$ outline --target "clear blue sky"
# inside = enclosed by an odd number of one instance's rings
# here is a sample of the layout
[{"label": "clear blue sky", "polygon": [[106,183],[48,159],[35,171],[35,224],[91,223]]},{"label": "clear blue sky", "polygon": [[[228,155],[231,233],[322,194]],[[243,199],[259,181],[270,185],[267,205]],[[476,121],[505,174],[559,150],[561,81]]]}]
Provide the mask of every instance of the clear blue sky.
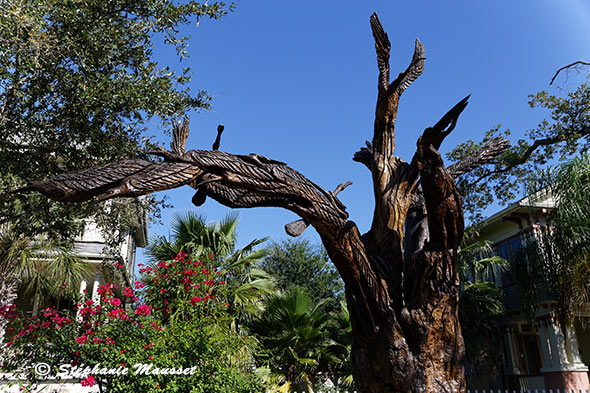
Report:
[{"label": "clear blue sky", "polygon": [[[466,139],[480,140],[485,131],[498,124],[511,130],[515,140],[547,114],[527,107],[528,94],[542,90],[559,93],[548,84],[554,72],[562,66],[576,60],[587,59],[590,46],[590,2],[585,0],[409,1],[242,1],[221,22],[202,20],[198,28],[192,23],[189,56],[180,66],[190,66],[195,72],[191,86],[193,90],[206,89],[213,97],[211,111],[191,115],[191,133],[187,145],[189,149],[209,149],[218,123],[226,126],[220,149],[237,154],[257,153],[285,162],[325,189],[332,189],[341,182],[351,180],[354,184],[338,195],[363,233],[370,227],[373,204],[369,171],[351,159],[354,152],[371,138],[376,91],[377,69],[368,18],[376,10],[392,44],[392,77],[405,69],[411,59],[415,37],[425,45],[427,59],[424,73],[402,96],[397,124],[397,155],[407,160],[411,159],[417,137],[465,95],[473,95],[453,134],[447,138],[441,150],[445,152]],[[283,226],[298,217],[290,212],[276,208],[240,209],[239,242],[241,246],[255,238],[271,236],[275,241],[286,237]],[[175,207],[163,212],[163,225],[150,225],[150,235],[169,233],[170,216],[177,212],[196,208],[189,202],[194,190],[185,188],[162,192]],[[211,220],[220,220],[230,210],[209,199],[199,210]],[[157,47],[157,56],[163,64],[172,61],[173,53]],[[319,243],[319,237],[310,227],[304,236]]]}]

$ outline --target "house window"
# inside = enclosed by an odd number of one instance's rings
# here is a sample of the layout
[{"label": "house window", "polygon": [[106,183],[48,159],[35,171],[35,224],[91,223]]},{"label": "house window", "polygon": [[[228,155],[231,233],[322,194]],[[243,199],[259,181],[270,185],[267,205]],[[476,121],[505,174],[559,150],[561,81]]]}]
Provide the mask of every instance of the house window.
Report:
[{"label": "house window", "polygon": [[496,244],[496,248],[498,255],[507,260],[512,261],[516,255],[518,251],[522,250],[522,243],[520,235],[517,235],[502,241]]},{"label": "house window", "polygon": [[[517,235],[506,239],[496,244],[496,254],[509,262],[513,261],[517,254],[522,248],[522,241],[520,235]],[[511,270],[505,270],[502,274],[502,285],[505,286],[511,285],[516,283],[515,279],[510,271]]]}]

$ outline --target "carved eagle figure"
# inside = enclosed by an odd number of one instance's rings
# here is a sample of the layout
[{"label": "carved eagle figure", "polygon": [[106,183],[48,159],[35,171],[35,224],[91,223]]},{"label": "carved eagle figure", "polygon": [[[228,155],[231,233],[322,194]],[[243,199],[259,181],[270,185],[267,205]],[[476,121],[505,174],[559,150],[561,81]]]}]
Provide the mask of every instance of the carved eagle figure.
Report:
[{"label": "carved eagle figure", "polygon": [[[221,203],[232,208],[264,206],[286,207],[304,218],[318,217],[344,219],[348,217],[345,207],[336,197],[336,193],[348,185],[340,185],[335,192],[327,192],[284,163],[257,154],[235,155],[218,150],[224,126],[218,125],[217,134],[212,150],[185,150],[189,130],[187,117],[173,124],[171,150],[160,148],[147,153],[164,158],[164,162],[156,163],[140,159],[123,160],[106,165],[63,174],[45,181],[33,181],[28,185],[14,192],[37,191],[54,200],[68,202],[81,202],[96,197],[98,201],[119,197],[135,197],[159,191],[188,185],[196,190],[191,202],[197,206],[202,205],[208,196]],[[294,236],[301,234],[310,222],[308,218],[287,225],[287,232]],[[296,225],[298,230],[289,230]],[[331,209],[321,209],[329,205]]]}]

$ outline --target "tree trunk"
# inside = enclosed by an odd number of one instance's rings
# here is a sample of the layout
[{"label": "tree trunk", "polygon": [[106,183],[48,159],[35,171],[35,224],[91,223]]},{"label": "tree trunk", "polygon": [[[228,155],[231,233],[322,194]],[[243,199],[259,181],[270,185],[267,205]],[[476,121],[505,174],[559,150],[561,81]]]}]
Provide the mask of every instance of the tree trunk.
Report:
[{"label": "tree trunk", "polygon": [[335,194],[346,186],[340,185],[334,193],[326,191],[283,163],[256,154],[234,155],[218,150],[222,128],[219,128],[213,150],[185,150],[189,122],[174,125],[172,151],[161,149],[150,153],[164,157],[163,165],[140,160],[129,160],[58,176],[45,182],[34,182],[20,191],[37,190],[57,200],[82,201],[97,196],[102,200],[117,197],[130,197],[186,185],[197,189],[192,203],[199,206],[209,197],[231,208],[248,208],[262,206],[283,207],[296,213],[303,219],[285,226],[289,234],[298,235],[310,224],[317,230],[330,257],[343,279],[353,330],[352,357],[353,375],[361,393],[408,392],[459,392],[465,389],[462,363],[464,347],[458,320],[458,299],[459,281],[456,269],[457,251],[463,232],[463,217],[460,199],[452,174],[461,174],[489,161],[506,148],[506,140],[494,140],[473,155],[447,169],[437,151],[443,140],[454,128],[468,98],[463,99],[418,138],[416,153],[409,164],[395,156],[395,124],[399,99],[404,90],[422,73],[425,58],[423,46],[417,39],[412,63],[393,82],[389,82],[389,40],[375,13],[370,19],[376,46],[379,70],[378,93],[372,142],[355,154],[353,159],[362,163],[372,172],[375,206],[372,227],[366,235],[361,235]]},{"label": "tree trunk", "polygon": [[32,310],[32,314],[31,312],[32,317],[37,317],[38,315],[40,304],[40,288],[37,286],[34,293],[33,297]]}]

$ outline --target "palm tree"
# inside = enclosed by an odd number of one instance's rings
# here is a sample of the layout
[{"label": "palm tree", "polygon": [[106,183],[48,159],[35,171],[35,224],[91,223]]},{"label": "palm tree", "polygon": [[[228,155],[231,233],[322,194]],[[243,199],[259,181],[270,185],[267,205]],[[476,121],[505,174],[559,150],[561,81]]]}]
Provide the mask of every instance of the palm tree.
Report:
[{"label": "palm tree", "polygon": [[285,291],[270,297],[267,301],[265,310],[258,320],[253,329],[260,339],[262,348],[258,354],[258,361],[264,366],[257,369],[257,373],[263,380],[270,391],[288,392],[293,391],[302,391],[313,392],[314,385],[320,382],[320,378],[323,374],[328,375],[331,366],[343,362],[335,354],[334,348],[338,344],[331,338],[330,327],[332,316],[324,311],[327,300],[314,303],[308,294],[301,287],[291,287]]},{"label": "palm tree", "polygon": [[151,241],[147,251],[149,259],[153,263],[172,259],[181,252],[187,253],[194,259],[206,259],[212,256],[219,265],[221,274],[227,273],[231,278],[231,285],[238,286],[233,292],[233,297],[234,310],[242,320],[251,318],[252,314],[260,311],[262,306],[262,298],[266,295],[275,291],[272,277],[265,271],[254,267],[266,254],[265,248],[254,250],[269,238],[256,239],[239,250],[235,250],[237,235],[236,229],[239,221],[237,214],[229,214],[220,222],[207,223],[205,217],[194,212],[188,212],[173,216],[171,227],[172,236],[168,238],[160,236]]},{"label": "palm tree", "polygon": [[521,258],[517,258],[515,269],[521,286],[521,290],[532,303],[542,288],[548,289],[557,294],[559,319],[563,329],[570,322],[575,310],[590,302],[590,153],[584,153],[579,156],[554,168],[550,168],[540,174],[537,180],[529,186],[530,199],[533,203],[543,197],[550,196],[555,200],[555,208],[548,217],[549,227],[536,232],[534,238],[525,245]]},{"label": "palm tree", "polygon": [[234,251],[237,237],[236,229],[239,221],[236,214],[228,214],[221,222],[207,223],[205,217],[194,212],[178,213],[173,216],[171,225],[172,237],[167,239],[165,236],[159,236],[150,242],[147,253],[152,262],[164,261],[172,259],[180,252],[185,252],[193,257],[203,255],[205,252],[212,253],[221,258],[226,257]]},{"label": "palm tree", "polygon": [[350,319],[350,314],[345,301],[339,301],[339,310],[331,314],[332,323],[327,327],[330,331],[330,335],[335,345],[330,347],[332,352],[338,360],[334,363],[330,373],[331,379],[337,389],[341,389],[342,391],[353,390],[354,382],[350,360],[351,356],[352,340],[352,327]]},{"label": "palm tree", "polygon": [[458,255],[458,267],[461,286],[459,309],[459,317],[466,348],[465,367],[467,375],[495,375],[501,371],[501,343],[495,342],[493,338],[498,336],[498,318],[504,313],[504,306],[502,302],[503,291],[495,283],[496,276],[508,267],[508,261],[494,254],[491,241],[485,240],[476,240],[479,234],[475,226],[466,229]]},{"label": "palm tree", "polygon": [[[32,299],[32,315],[36,316],[41,305],[51,299],[59,300],[62,296],[72,297],[76,296],[81,283],[91,272],[94,268],[92,264],[84,261],[72,252],[72,247],[57,242],[44,239],[33,239],[23,236],[17,236],[7,224],[0,228],[0,308],[10,307],[16,299],[19,289],[25,297]],[[3,338],[5,322],[3,318],[0,324],[0,342]]]},{"label": "palm tree", "polygon": [[496,281],[496,276],[507,268],[508,262],[504,259],[496,255],[492,247],[492,242],[488,240],[477,240],[479,233],[477,227],[467,227],[458,252],[458,264],[459,276],[462,283],[492,282]]}]

